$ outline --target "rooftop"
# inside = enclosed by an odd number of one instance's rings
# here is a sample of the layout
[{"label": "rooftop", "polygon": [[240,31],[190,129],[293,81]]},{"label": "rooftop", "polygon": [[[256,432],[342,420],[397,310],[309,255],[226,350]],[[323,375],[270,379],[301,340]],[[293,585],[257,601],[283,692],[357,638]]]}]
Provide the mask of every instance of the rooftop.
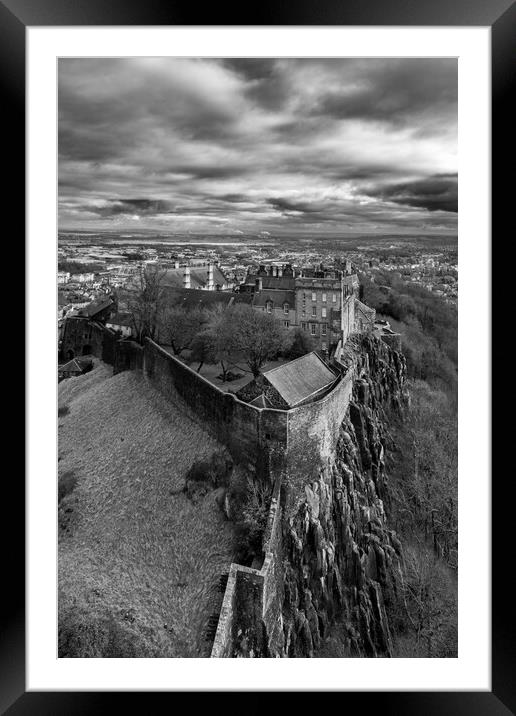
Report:
[{"label": "rooftop", "polygon": [[316,352],[312,352],[262,374],[280,395],[290,408],[294,407],[328,387],[336,381],[336,376]]},{"label": "rooftop", "polygon": [[274,290],[272,291],[267,289],[255,293],[252,304],[254,306],[266,306],[267,301],[271,301],[276,307],[282,307],[284,303],[288,303],[292,308],[295,304],[295,292],[287,290]]},{"label": "rooftop", "polygon": [[64,372],[81,373],[87,368],[92,365],[91,359],[75,358],[60,366],[59,367],[59,372]]},{"label": "rooftop", "polygon": [[108,307],[113,304],[111,297],[106,298],[98,299],[90,303],[85,307],[80,309],[78,313],[79,316],[87,317],[92,318],[100,312]]},{"label": "rooftop", "polygon": [[252,295],[238,294],[231,291],[210,291],[193,288],[189,289],[164,286],[167,301],[174,305],[181,305],[188,309],[197,308],[209,308],[221,303],[227,307],[234,302],[250,302],[252,299]]},{"label": "rooftop", "polygon": [[[193,289],[202,289],[208,284],[208,265],[204,266],[193,266],[167,269],[162,281],[163,286],[175,288],[182,288],[184,285],[184,276],[185,268],[189,268],[190,272],[190,287]],[[227,284],[227,280],[219,267],[212,265],[213,271],[213,282],[215,286],[218,285],[223,286]]]}]

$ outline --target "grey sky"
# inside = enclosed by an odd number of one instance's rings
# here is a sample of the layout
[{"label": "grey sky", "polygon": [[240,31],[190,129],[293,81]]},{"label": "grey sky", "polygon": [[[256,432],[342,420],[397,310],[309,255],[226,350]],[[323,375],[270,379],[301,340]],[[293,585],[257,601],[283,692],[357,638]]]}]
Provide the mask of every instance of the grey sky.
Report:
[{"label": "grey sky", "polygon": [[457,62],[453,59],[230,59],[131,58],[127,59],[63,59],[59,61],[59,229],[154,229],[158,231],[222,233],[298,232],[303,234],[361,232],[457,232]]}]

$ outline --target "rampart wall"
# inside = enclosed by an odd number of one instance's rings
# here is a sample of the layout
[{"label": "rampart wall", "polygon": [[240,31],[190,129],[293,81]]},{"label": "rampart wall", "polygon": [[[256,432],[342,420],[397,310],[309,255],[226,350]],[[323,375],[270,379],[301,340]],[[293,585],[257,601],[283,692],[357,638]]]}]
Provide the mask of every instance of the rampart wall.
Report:
[{"label": "rampart wall", "polygon": [[174,400],[178,394],[197,418],[201,418],[203,425],[211,434],[228,447],[234,459],[253,472],[263,471],[267,472],[271,463],[278,467],[278,462],[286,451],[288,440],[288,411],[254,407],[240,400],[233,394],[222,391],[148,338],[144,346],[143,371],[146,377],[165,395]]},{"label": "rampart wall", "polygon": [[143,365],[144,351],[143,347],[134,341],[126,340],[118,340],[116,345],[114,362],[113,365],[113,373],[116,374],[128,370],[143,370]]},{"label": "rampart wall", "polygon": [[269,513],[268,527],[264,537],[264,563],[259,571],[232,563],[212,653],[213,658],[243,656],[279,657],[284,655],[282,609],[284,586],[282,549],[282,530],[283,518],[295,513],[299,500],[304,499],[305,486],[312,477],[316,478],[322,463],[329,459],[335,447],[341,425],[348,409],[353,385],[353,371],[350,367],[331,392],[319,401],[288,411],[287,436],[287,450],[283,460],[282,472],[277,475]]},{"label": "rampart wall", "polygon": [[283,587],[281,523],[282,509],[280,504],[281,476],[277,476],[275,483],[269,513],[267,529],[264,538],[265,559],[260,570],[254,569],[233,563],[230,568],[227,584],[211,655],[213,658],[250,657],[268,657],[281,656],[283,649],[282,615]]},{"label": "rampart wall", "polygon": [[334,451],[339,433],[339,428],[345,417],[349,406],[353,385],[353,370],[349,368],[336,384],[332,391],[318,401],[288,411],[288,440],[287,467],[284,482],[289,487],[288,512],[295,508],[297,498],[302,497],[305,483],[317,474],[320,466],[330,458]]}]

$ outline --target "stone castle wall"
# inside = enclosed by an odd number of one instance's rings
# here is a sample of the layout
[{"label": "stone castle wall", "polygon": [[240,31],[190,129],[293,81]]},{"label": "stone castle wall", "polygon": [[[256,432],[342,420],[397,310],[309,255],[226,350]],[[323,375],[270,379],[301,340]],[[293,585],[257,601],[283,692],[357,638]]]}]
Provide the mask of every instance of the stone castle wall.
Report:
[{"label": "stone castle wall", "polygon": [[148,338],[144,346],[143,367],[144,374],[161,392],[173,401],[179,395],[190,409],[194,417],[200,418],[204,427],[217,439],[228,447],[234,459],[252,472],[267,471],[271,460],[277,462],[279,456],[285,453],[288,442],[288,412],[282,410],[254,407],[240,400],[233,394],[222,391]]},{"label": "stone castle wall", "polygon": [[288,411],[288,444],[286,473],[284,482],[289,494],[289,511],[298,496],[303,494],[305,480],[300,480],[301,475],[308,480],[320,467],[328,461],[334,452],[341,424],[348,410],[353,386],[353,372],[351,368],[340,379],[330,393],[318,401]]},{"label": "stone castle wall", "polygon": [[230,568],[228,580],[211,655],[214,658],[251,657],[268,657],[281,656],[283,651],[283,634],[282,613],[283,591],[282,546],[281,526],[282,522],[282,509],[280,504],[281,476],[277,476],[275,483],[269,513],[267,529],[264,538],[265,559],[260,570],[247,567],[233,563]]},{"label": "stone castle wall", "polygon": [[67,360],[84,355],[93,355],[113,366],[115,359],[115,346],[117,339],[116,333],[99,322],[77,316],[72,316],[65,319],[60,351],[63,360]]},{"label": "stone castle wall", "polygon": [[118,340],[115,349],[115,357],[113,365],[114,373],[115,374],[128,370],[143,370],[143,363],[144,351],[143,347],[134,341],[128,340]]}]

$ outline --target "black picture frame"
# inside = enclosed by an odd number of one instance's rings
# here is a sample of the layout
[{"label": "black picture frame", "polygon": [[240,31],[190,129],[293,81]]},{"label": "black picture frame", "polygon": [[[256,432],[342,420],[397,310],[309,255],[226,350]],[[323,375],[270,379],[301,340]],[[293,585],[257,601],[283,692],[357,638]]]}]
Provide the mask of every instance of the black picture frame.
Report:
[{"label": "black picture frame", "polygon": [[[3,170],[8,177],[7,202],[16,218],[16,233],[21,232],[25,208],[25,35],[27,27],[69,25],[287,25],[490,26],[492,34],[492,223],[493,259],[501,253],[502,236],[513,224],[509,212],[513,204],[511,184],[504,179],[504,167],[514,156],[514,130],[516,118],[509,105],[514,84],[514,49],[516,45],[516,5],[506,0],[316,0],[289,4],[266,1],[237,9],[214,3],[204,9],[192,3],[154,0],[0,0],[0,77],[5,139],[13,152],[13,158]],[[513,471],[502,469],[503,454],[511,444],[508,432],[510,425],[508,420],[505,425],[498,424],[492,438],[492,455],[497,457],[492,466],[492,608],[492,692],[345,692],[337,694],[342,708],[377,709],[379,713],[433,715],[486,714],[497,716],[516,712],[516,672],[513,593],[510,584],[512,573],[512,504],[505,493]],[[0,712],[15,716],[26,714],[97,714],[120,706],[119,698],[129,696],[132,707],[147,713],[158,710],[150,705],[159,694],[107,692],[25,692],[25,652],[24,535],[21,514],[24,503],[24,480],[13,472],[4,475],[4,505],[13,512],[16,504],[14,527],[2,520],[3,540],[4,607],[1,612],[0,669]],[[498,287],[492,296],[492,335],[501,334],[504,300]],[[492,370],[491,395],[496,395],[504,377],[500,348],[491,352],[493,361],[499,360],[499,371]],[[259,710],[266,694],[257,694],[250,709]],[[211,708],[225,698],[224,694],[209,694]],[[489,268],[482,280],[488,279],[481,291],[490,298]]]}]

